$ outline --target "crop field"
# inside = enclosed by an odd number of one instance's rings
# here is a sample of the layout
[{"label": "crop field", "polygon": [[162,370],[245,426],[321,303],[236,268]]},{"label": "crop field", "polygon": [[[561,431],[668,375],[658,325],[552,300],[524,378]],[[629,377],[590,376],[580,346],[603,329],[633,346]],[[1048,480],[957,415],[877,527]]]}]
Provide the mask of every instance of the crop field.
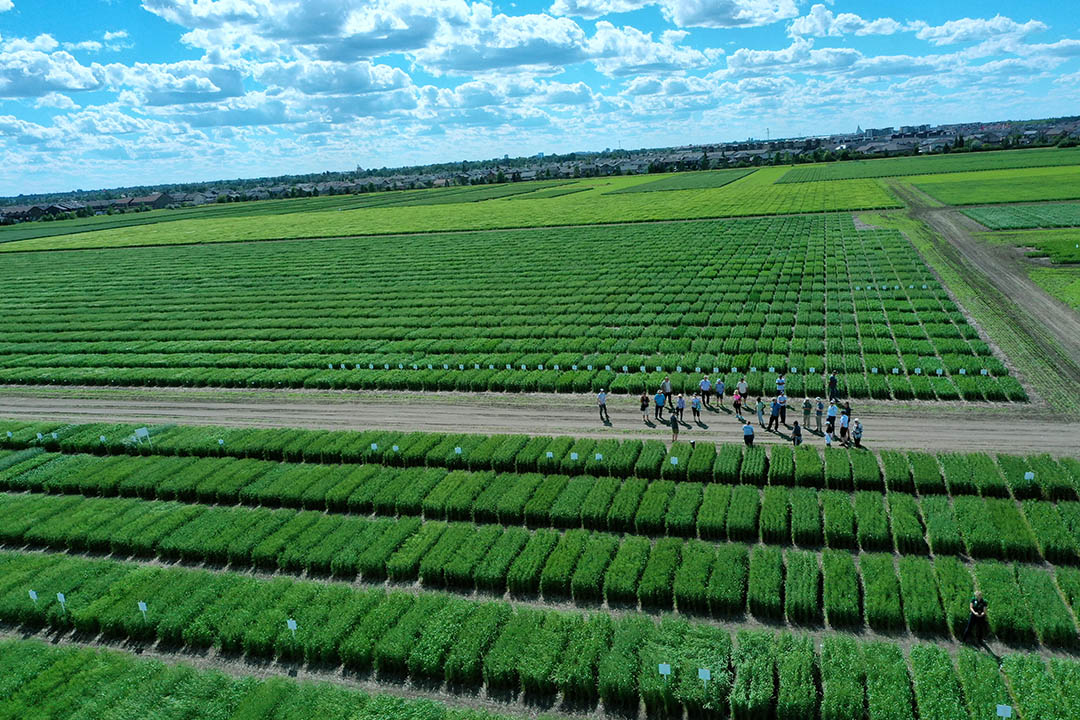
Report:
[{"label": "crop field", "polygon": [[1080,149],[1040,148],[1038,149],[906,157],[900,157],[806,165],[792,168],[776,182],[782,183],[795,183],[867,178],[874,178],[976,171],[1080,165]]},{"label": "crop field", "polygon": [[1049,268],[1037,267],[1031,267],[1028,272],[1033,281],[1053,296],[1057,298],[1075,310],[1080,312],[1080,267],[1053,267]]},{"label": "crop field", "polygon": [[[392,694],[404,683],[425,698],[466,698],[482,690],[496,704],[521,698],[562,712],[600,711],[615,717],[685,711],[719,719],[775,706],[811,719],[862,717],[854,708],[907,707],[910,717],[981,717],[997,703],[1012,704],[1028,717],[1068,719],[1080,702],[1080,662],[1059,656],[1080,649],[1080,460],[1064,458],[856,451],[691,445],[592,439],[158,426],[137,440],[134,426],[2,422],[0,437],[0,623],[27,633],[46,632],[209,657],[366,677]],[[176,713],[189,706],[286,718],[316,706],[327,716],[473,718],[473,711],[273,677],[256,681],[106,651],[0,641],[0,712],[45,706],[66,717],[108,706],[136,713],[167,691]],[[976,587],[988,598],[992,636],[1006,648],[1001,665],[969,648],[952,656],[940,643],[962,633],[968,599]],[[722,630],[713,619],[741,623],[746,617],[772,624],[770,630]],[[807,629],[826,632],[820,643],[804,635]]]},{"label": "crop field", "polygon": [[721,187],[741,178],[753,171],[752,169],[734,169],[729,170],[679,173],[655,180],[612,191],[614,193],[625,193],[683,190]]},{"label": "crop field", "polygon": [[[340,212],[336,209],[358,200],[343,198],[336,204],[328,202],[336,198],[319,198],[323,211],[207,219],[190,219],[150,225],[0,243],[0,252],[31,250],[228,242],[252,240],[323,237],[598,224],[823,212],[900,207],[900,202],[874,180],[856,180],[833,183],[774,185],[774,181],[784,172],[784,168],[763,168],[722,186],[663,193],[663,202],[643,202],[641,194],[610,192],[656,181],[656,176],[633,176],[592,179],[539,192],[536,198],[527,193],[480,202],[471,202],[373,207]],[[418,195],[453,192],[449,190],[414,191]],[[527,189],[538,184],[523,183],[510,188]],[[579,192],[568,192],[580,184],[590,188]],[[492,186],[467,189],[491,191]]]},{"label": "crop field", "polygon": [[991,230],[1014,230],[1036,228],[1064,228],[1080,227],[1080,203],[1063,203],[1025,206],[1006,206],[973,208],[962,212]]},{"label": "crop field", "polygon": [[1064,167],[981,171],[914,177],[910,181],[913,185],[933,198],[948,205],[967,205],[1080,199],[1080,166]]},{"label": "crop field", "polygon": [[[777,372],[787,372],[790,396],[822,395],[829,371],[838,372],[845,395],[858,398],[1025,401],[1025,391],[963,316],[905,239],[893,231],[857,231],[848,215],[742,221],[426,236],[409,243],[387,238],[15,255],[0,268],[8,299],[0,325],[0,382],[108,385],[180,385],[584,392],[604,387],[623,394],[653,390],[668,373],[681,391],[695,389],[702,373],[723,374],[731,385],[745,373],[754,394],[773,390]],[[685,266],[677,285],[655,282],[658,256]]]}]

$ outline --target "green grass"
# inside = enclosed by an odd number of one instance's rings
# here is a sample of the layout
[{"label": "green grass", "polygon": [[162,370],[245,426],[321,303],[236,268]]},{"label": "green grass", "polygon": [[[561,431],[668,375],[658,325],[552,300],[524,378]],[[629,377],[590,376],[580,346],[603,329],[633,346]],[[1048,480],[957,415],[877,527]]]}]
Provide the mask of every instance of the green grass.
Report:
[{"label": "green grass", "polygon": [[914,186],[937,200],[948,205],[967,205],[1080,199],[1080,166],[1066,167],[993,170],[977,172],[960,172],[947,175],[928,176],[912,179]]},{"label": "green grass", "polygon": [[886,158],[806,165],[791,168],[778,182],[783,183],[793,183],[945,173],[1014,168],[1074,165],[1080,165],[1080,149],[1039,148],[1028,150],[996,151],[942,155]]},{"label": "green grass", "polygon": [[725,170],[680,173],[666,176],[660,179],[612,191],[612,193],[629,193],[663,191],[691,190],[722,187],[751,173],[754,169],[733,169]]},{"label": "green grass", "polygon": [[723,186],[664,193],[662,201],[644,202],[639,194],[610,192],[654,181],[652,176],[602,178],[578,181],[589,189],[553,197],[523,195],[480,202],[360,208],[354,211],[338,212],[335,205],[317,212],[309,211],[260,216],[184,220],[141,227],[117,228],[92,233],[0,243],[0,252],[32,250],[230,242],[250,240],[392,234],[449,230],[474,230],[670,220],[825,212],[843,210],[900,207],[893,195],[872,180],[855,180],[833,183],[773,185],[784,168],[765,168]]},{"label": "green grass", "polygon": [[1037,228],[1080,227],[1080,203],[1063,203],[1023,206],[1002,206],[973,208],[962,212],[991,230],[1005,230]]},{"label": "green grass", "polygon": [[1028,270],[1029,277],[1047,292],[1080,313],[1080,268],[1072,267],[1068,268],[1058,267],[1033,267]]},{"label": "green grass", "polygon": [[1033,230],[985,233],[978,235],[982,239],[997,244],[1010,244],[1018,247],[1034,249],[1027,253],[1029,257],[1044,257],[1057,264],[1080,264],[1080,229],[1071,228],[1069,229]]}]

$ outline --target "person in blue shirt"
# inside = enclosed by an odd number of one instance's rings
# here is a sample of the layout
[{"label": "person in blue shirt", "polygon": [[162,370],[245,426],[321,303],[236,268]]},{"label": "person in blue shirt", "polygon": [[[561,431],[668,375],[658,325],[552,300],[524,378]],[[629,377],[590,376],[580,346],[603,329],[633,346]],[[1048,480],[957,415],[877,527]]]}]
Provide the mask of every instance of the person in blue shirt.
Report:
[{"label": "person in blue shirt", "polygon": [[691,400],[691,406],[693,418],[696,422],[700,422],[700,416],[701,400],[698,394],[695,394]]},{"label": "person in blue shirt", "polygon": [[744,443],[748,446],[752,446],[754,438],[754,428],[748,419],[743,426]]},{"label": "person in blue shirt", "polygon": [[774,398],[771,403],[770,417],[766,429],[768,430],[779,429],[779,423],[780,405],[777,399]]},{"label": "person in blue shirt", "polygon": [[654,398],[654,417],[658,420],[663,421],[663,411],[665,400],[665,396],[662,390],[658,390]]},{"label": "person in blue shirt", "polygon": [[788,399],[785,392],[781,392],[777,398],[777,402],[779,406],[779,422],[787,428],[786,418],[786,414]]},{"label": "person in blue shirt", "polygon": [[709,404],[709,399],[712,389],[711,383],[707,375],[699,382],[699,388],[701,392],[703,404],[707,407]]},{"label": "person in blue shirt", "polygon": [[610,418],[607,409],[607,395],[603,387],[597,395],[597,403],[601,421],[605,423],[610,423]]}]

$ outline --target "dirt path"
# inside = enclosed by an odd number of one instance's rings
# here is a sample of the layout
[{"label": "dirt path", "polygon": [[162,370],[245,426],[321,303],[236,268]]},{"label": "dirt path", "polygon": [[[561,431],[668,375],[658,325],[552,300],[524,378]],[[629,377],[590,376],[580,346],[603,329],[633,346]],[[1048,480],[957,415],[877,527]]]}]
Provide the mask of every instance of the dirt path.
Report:
[{"label": "dirt path", "polygon": [[976,238],[976,233],[985,232],[983,227],[962,213],[962,209],[953,207],[931,207],[921,191],[895,182],[891,187],[901,199],[908,204],[910,216],[925,223],[946,242],[940,247],[958,266],[969,268],[965,279],[990,302],[996,290],[1007,301],[994,303],[998,311],[1004,313],[1015,326],[1023,329],[1043,354],[1052,360],[1058,372],[1070,382],[1080,385],[1080,315],[1050,295],[1031,280],[1010,246],[996,246]]},{"label": "dirt path", "polygon": [[[68,422],[166,423],[258,427],[297,427],[331,429],[379,429],[416,431],[645,438],[671,440],[670,428],[654,423],[643,424],[636,398],[612,397],[609,402],[612,424],[600,424],[592,396],[434,393],[258,391],[221,389],[212,391],[143,388],[103,389],[2,387],[0,391],[0,417],[18,419],[51,419]],[[866,425],[865,444],[872,448],[984,451],[1080,455],[1080,423],[1063,421],[1036,407],[958,403],[949,408],[936,403],[898,405],[888,403],[856,402],[853,413]],[[692,423],[689,411],[679,439],[718,442],[741,442],[741,425],[727,407],[724,411],[703,411],[701,425]],[[757,443],[787,442],[787,436],[757,429]],[[821,436],[805,435],[807,443],[825,445]],[[801,412],[789,413],[788,420],[801,419]]]}]

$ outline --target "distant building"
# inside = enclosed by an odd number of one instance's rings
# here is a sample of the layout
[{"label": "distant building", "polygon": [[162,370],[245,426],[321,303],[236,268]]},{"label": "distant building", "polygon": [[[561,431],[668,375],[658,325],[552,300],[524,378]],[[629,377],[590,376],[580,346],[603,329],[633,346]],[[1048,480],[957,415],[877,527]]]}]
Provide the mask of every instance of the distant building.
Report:
[{"label": "distant building", "polygon": [[149,207],[155,209],[162,209],[177,201],[167,193],[153,193],[149,195],[130,199],[129,205],[136,207]]}]

